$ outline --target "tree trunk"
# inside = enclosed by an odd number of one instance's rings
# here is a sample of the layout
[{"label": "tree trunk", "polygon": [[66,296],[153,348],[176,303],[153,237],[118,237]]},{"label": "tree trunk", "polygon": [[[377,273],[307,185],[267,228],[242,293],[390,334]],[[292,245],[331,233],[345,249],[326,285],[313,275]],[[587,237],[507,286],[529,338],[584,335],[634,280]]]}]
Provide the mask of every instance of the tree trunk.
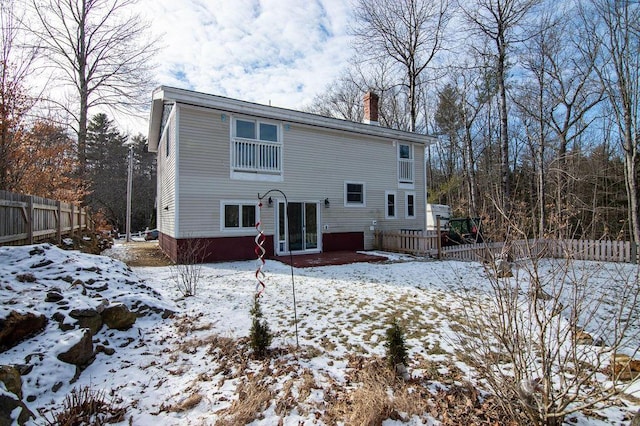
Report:
[{"label": "tree trunk", "polygon": [[505,78],[505,74],[506,48],[503,36],[499,36],[496,40],[498,51],[497,77],[498,83],[499,99],[500,136],[501,158],[500,164],[501,166],[501,207],[507,216],[510,212],[510,181],[509,158],[508,123],[507,108],[507,102]]}]

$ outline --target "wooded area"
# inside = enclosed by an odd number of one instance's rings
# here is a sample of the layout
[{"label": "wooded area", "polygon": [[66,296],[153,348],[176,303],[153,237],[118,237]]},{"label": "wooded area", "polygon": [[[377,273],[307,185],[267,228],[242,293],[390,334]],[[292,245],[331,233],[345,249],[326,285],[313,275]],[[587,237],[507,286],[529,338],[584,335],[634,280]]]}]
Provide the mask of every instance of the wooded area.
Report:
[{"label": "wooded area", "polygon": [[[147,26],[139,15],[130,13],[133,2],[129,0],[98,0],[87,2],[40,0],[24,3],[9,0],[1,2],[0,19],[2,25],[0,59],[0,190],[54,199],[73,205],[77,204],[89,208],[97,225],[124,230],[126,221],[127,167],[130,145],[133,158],[133,183],[131,229],[137,231],[154,226],[155,174],[154,156],[146,152],[146,138],[142,135],[128,135],[121,132],[104,112],[91,116],[89,111],[99,107],[105,110],[134,112],[144,108],[153,84],[150,73],[157,40],[146,37]],[[48,79],[48,85],[39,93],[29,90],[35,76]]]},{"label": "wooded area", "polygon": [[440,143],[431,146],[427,156],[428,198],[431,203],[452,205],[455,216],[484,217],[486,231],[493,239],[542,237],[629,240],[638,243],[638,135],[638,121],[640,65],[640,6],[638,2],[606,0],[571,1],[517,0],[408,0],[402,1],[358,0],[353,32],[359,51],[344,74],[316,98],[309,111],[339,118],[361,120],[361,93],[369,89],[381,94],[380,125],[437,135]]}]

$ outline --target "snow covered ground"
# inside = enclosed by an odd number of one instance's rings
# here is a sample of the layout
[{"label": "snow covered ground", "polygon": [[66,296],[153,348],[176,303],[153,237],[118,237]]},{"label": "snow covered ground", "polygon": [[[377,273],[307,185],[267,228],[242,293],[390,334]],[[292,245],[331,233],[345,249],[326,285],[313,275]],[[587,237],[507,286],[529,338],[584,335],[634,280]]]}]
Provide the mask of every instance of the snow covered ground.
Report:
[{"label": "snow covered ground", "polygon": [[[35,413],[58,409],[72,389],[87,386],[104,390],[128,410],[124,424],[145,425],[194,425],[241,422],[264,425],[330,424],[328,404],[338,388],[355,389],[352,374],[355,357],[385,356],[384,333],[394,318],[405,324],[410,359],[422,361],[409,367],[414,377],[435,376],[428,382],[431,388],[449,371],[457,370],[456,382],[474,379],[473,371],[457,359],[451,313],[460,307],[459,290],[464,286],[480,293],[488,292],[487,272],[480,263],[426,260],[386,253],[388,262],[294,269],[293,282],[289,266],[268,260],[264,269],[266,289],[262,297],[262,310],[275,337],[271,346],[275,351],[271,361],[252,360],[246,353],[251,319],[249,312],[256,291],[255,260],[202,265],[202,277],[195,296],[185,298],[178,292],[169,267],[142,267],[132,269],[108,256],[91,256],[46,245],[0,248],[0,319],[11,310],[35,310],[49,317],[61,306],[44,301],[46,293],[56,286],[72,308],[94,307],[106,301],[146,307],[132,328],[124,332],[102,328],[93,342],[116,350],[111,356],[101,352],[72,384],[76,368],[55,358],[73,331],[62,331],[56,321],[49,321],[45,332],[1,354],[0,364],[33,364],[33,370],[22,378],[25,403]],[[629,414],[638,410],[638,406],[624,398],[591,418],[579,413],[567,424],[608,425],[628,423]],[[238,404],[243,400],[258,400],[260,395],[246,381],[264,373],[266,361],[273,377],[262,377],[261,382],[270,398],[261,407],[259,416],[240,417]],[[431,413],[402,417],[411,424],[441,424]],[[635,265],[614,265],[617,272],[622,266],[629,277],[636,273]],[[124,255],[127,247],[118,243],[110,253]],[[91,283],[88,290],[73,284],[76,279]],[[297,336],[294,318],[293,291],[295,285]],[[163,319],[161,313],[169,309],[175,316]],[[424,365],[435,365],[437,372],[426,372]],[[386,420],[384,425],[401,424],[400,420]],[[27,272],[34,279],[23,280]],[[32,424],[42,424],[41,417]]]}]

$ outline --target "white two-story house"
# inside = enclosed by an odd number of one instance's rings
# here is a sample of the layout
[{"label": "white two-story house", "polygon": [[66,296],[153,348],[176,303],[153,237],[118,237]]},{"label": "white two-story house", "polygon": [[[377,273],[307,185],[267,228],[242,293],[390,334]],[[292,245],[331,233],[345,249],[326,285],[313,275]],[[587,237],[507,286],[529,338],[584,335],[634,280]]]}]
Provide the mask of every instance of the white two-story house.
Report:
[{"label": "white two-story house", "polygon": [[425,147],[436,140],[428,136],[389,129],[377,125],[377,95],[369,93],[365,95],[365,123],[357,123],[191,91],[163,86],[153,92],[149,132],[149,151],[157,152],[158,168],[157,223],[160,247],[173,261],[178,260],[190,240],[196,239],[207,248],[204,262],[255,258],[256,222],[264,233],[267,255],[301,254],[348,250],[365,250],[373,248],[375,230],[425,229]]}]

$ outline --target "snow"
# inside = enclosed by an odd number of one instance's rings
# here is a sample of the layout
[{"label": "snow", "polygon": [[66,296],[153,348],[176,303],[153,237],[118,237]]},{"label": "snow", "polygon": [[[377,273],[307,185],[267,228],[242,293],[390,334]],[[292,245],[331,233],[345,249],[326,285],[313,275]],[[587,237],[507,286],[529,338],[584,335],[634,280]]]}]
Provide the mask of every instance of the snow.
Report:
[{"label": "snow", "polygon": [[[255,260],[202,265],[202,276],[195,296],[184,298],[177,290],[170,267],[141,267],[132,269],[113,257],[88,255],[45,244],[19,247],[0,247],[0,319],[12,310],[43,313],[49,320],[44,332],[1,354],[1,364],[32,364],[33,370],[22,378],[25,404],[35,413],[58,409],[71,389],[87,386],[104,390],[128,407],[126,424],[145,425],[160,424],[183,425],[214,424],[237,399],[241,378],[260,373],[263,361],[249,359],[241,372],[223,349],[227,338],[231,342],[248,336],[251,323],[249,311],[255,294]],[[283,415],[271,403],[252,424],[259,425],[312,423],[323,424],[316,417],[330,383],[348,386],[348,355],[384,356],[385,329],[394,318],[405,321],[410,358],[420,356],[433,361],[444,361],[456,352],[449,314],[461,306],[459,291],[464,287],[484,296],[490,292],[486,269],[479,263],[431,260],[375,251],[389,259],[385,262],[294,269],[293,281],[290,267],[269,259],[264,268],[266,289],[261,298],[263,314],[275,336],[271,347],[278,349],[278,362],[271,360],[271,368],[281,373],[278,377],[264,379],[274,392],[281,392],[287,381],[294,381],[292,396],[298,398],[301,374],[311,371],[315,384],[304,401]],[[129,307],[144,305],[144,313],[128,331],[113,331],[103,326],[93,341],[115,350],[114,354],[97,353],[95,361],[73,382],[76,368],[55,358],[81,331],[62,331],[51,317],[62,305],[45,301],[46,293],[57,287],[70,309],[96,308],[105,303],[123,303]],[[600,419],[579,414],[573,417],[583,425],[623,424],[624,415],[640,408],[627,400],[599,411]],[[637,266],[581,262],[585,269],[599,268],[594,287],[609,292],[613,270],[629,277],[637,276]],[[453,360],[465,380],[474,380],[474,371],[459,360]],[[422,418],[413,417],[408,424],[439,424],[426,413]],[[127,258],[127,245],[119,242],[109,254]],[[177,409],[195,394],[203,398],[194,406],[183,410]],[[628,391],[640,397],[639,382]],[[297,337],[294,316],[294,285],[297,317]],[[174,317],[163,318],[162,312],[175,311]],[[385,425],[402,424],[398,421],[386,420]],[[439,372],[446,375],[448,369],[441,364]],[[415,368],[410,374],[420,375],[423,371]],[[67,316],[64,323],[75,322]],[[41,417],[32,424],[43,423]]]}]

